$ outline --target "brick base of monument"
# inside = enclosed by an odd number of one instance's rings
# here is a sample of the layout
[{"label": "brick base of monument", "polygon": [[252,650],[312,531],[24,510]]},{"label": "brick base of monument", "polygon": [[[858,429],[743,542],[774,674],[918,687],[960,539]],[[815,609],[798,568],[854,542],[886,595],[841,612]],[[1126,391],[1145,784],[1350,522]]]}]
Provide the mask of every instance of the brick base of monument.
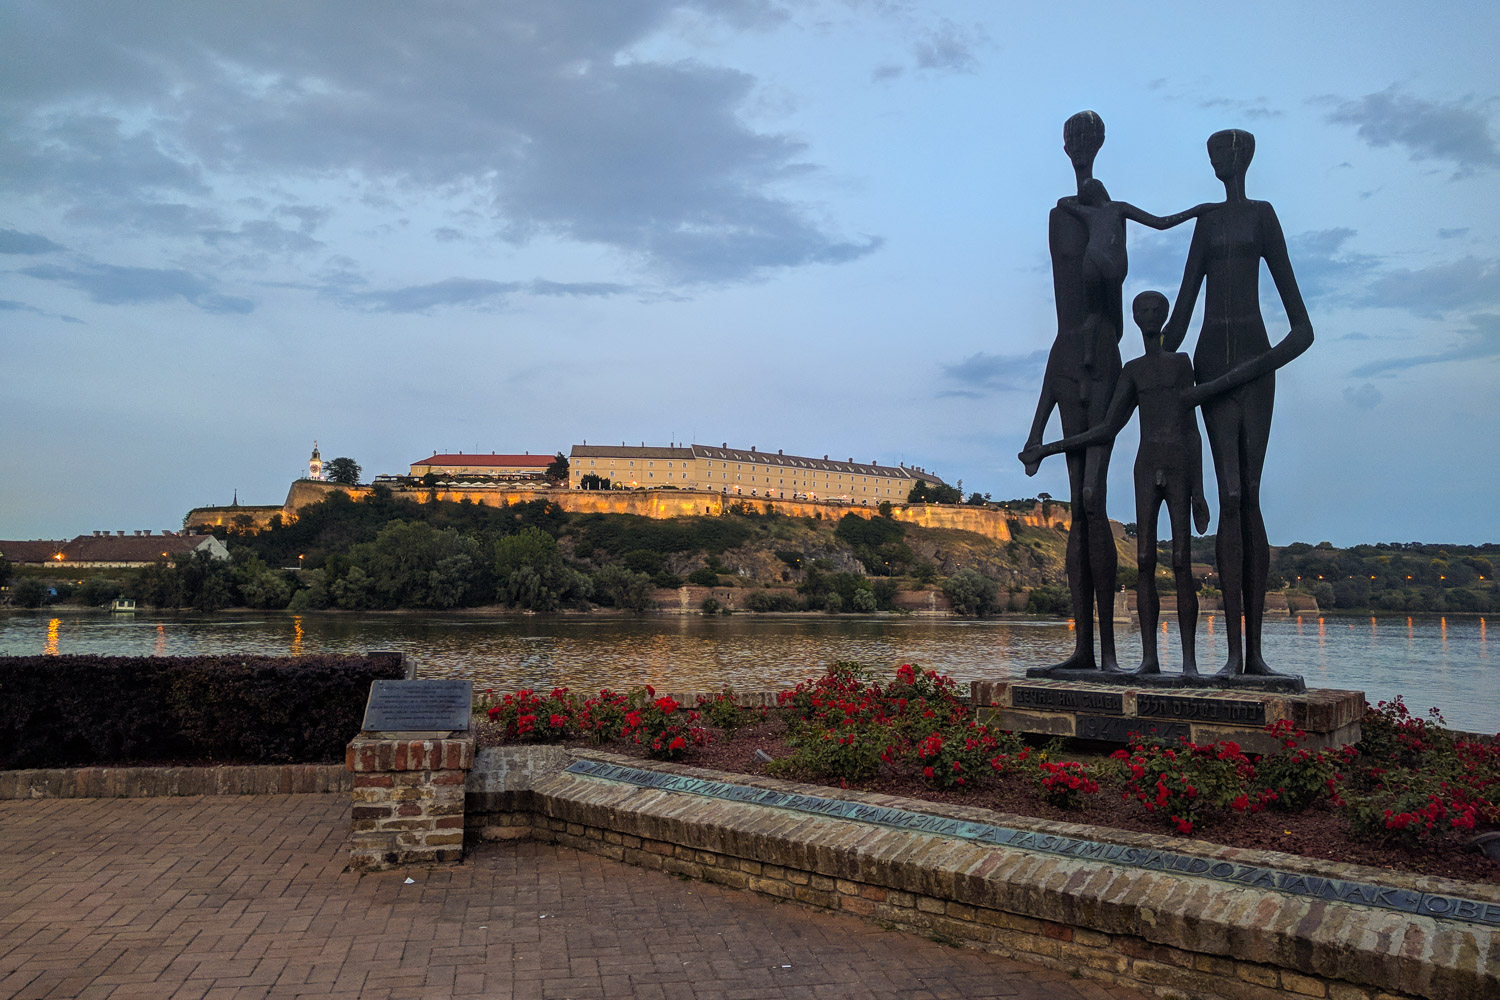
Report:
[{"label": "brick base of monument", "polygon": [[971,685],[971,704],[981,719],[998,728],[1020,732],[1067,737],[1123,745],[1135,734],[1154,736],[1174,743],[1182,737],[1203,745],[1231,739],[1250,753],[1272,753],[1281,747],[1281,740],[1266,730],[1267,726],[1286,721],[1305,734],[1300,743],[1308,748],[1333,748],[1358,742],[1365,703],[1364,692],[1315,688],[1302,692],[1268,692],[1240,689],[1164,689],[1043,679],[974,681]]},{"label": "brick base of monument", "polygon": [[353,773],[352,835],[349,867],[360,870],[379,870],[407,864],[460,861],[463,854],[465,781],[474,761],[473,739],[406,739],[359,736],[346,749],[346,768]]}]

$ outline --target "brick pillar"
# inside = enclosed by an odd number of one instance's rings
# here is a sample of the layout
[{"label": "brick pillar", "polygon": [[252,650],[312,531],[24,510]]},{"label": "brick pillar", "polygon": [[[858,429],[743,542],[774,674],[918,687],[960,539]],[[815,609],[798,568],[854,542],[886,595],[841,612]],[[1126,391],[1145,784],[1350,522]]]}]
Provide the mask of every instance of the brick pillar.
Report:
[{"label": "brick pillar", "polygon": [[353,772],[353,790],[351,868],[375,870],[416,862],[449,862],[461,860],[463,851],[465,781],[474,760],[473,739],[403,739],[360,736],[351,741],[346,750],[346,768]]}]

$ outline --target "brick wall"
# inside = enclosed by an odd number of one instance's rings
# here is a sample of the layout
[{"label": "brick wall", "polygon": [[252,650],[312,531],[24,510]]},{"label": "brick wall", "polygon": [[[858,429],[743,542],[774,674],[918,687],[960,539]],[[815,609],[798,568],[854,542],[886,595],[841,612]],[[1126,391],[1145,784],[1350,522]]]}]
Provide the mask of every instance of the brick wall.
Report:
[{"label": "brick wall", "polygon": [[380,869],[408,863],[456,861],[462,859],[466,776],[475,759],[472,739],[382,739],[359,736],[347,747],[346,766],[352,773],[352,795],[350,868]]},{"label": "brick wall", "polygon": [[[649,789],[563,773],[571,752],[552,747],[528,761],[530,747],[484,751],[473,775],[466,818],[470,837],[488,839],[538,838],[622,861],[860,917],[1162,996],[1267,1000],[1300,995],[1337,1000],[1455,1000],[1500,995],[1500,973],[1488,957],[1500,952],[1500,934],[1492,928],[1200,880],[1166,871],[1126,869],[1103,862],[1014,849],[670,791]],[[646,762],[592,752],[578,756],[743,784],[908,808],[993,823],[995,815],[962,806],[922,803]],[[1248,864],[1268,863],[1255,852],[1006,816],[1002,822],[1067,837],[1108,836],[1114,842],[1213,853]],[[1382,872],[1384,882],[1500,900],[1500,888],[1452,883]],[[1335,863],[1274,856],[1326,878],[1370,878],[1371,872]]]}]

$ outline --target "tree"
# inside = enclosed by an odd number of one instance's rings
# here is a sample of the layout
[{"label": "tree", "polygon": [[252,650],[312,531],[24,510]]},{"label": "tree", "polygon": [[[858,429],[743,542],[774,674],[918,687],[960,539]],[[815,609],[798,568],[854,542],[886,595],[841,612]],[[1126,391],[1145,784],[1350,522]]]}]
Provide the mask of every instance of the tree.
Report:
[{"label": "tree", "polygon": [[996,581],[970,569],[964,569],[950,576],[943,586],[944,591],[951,601],[955,612],[962,615],[980,616],[998,607],[998,585]]},{"label": "tree", "polygon": [[609,490],[611,487],[611,482],[608,478],[597,475],[593,473],[588,473],[581,477],[580,482],[580,488],[586,490]]},{"label": "tree", "polygon": [[569,463],[567,458],[559,451],[553,460],[545,470],[544,475],[546,479],[555,484],[565,484],[569,476]]},{"label": "tree", "polygon": [[351,458],[345,457],[338,457],[331,460],[325,465],[324,469],[328,479],[333,482],[348,485],[359,485],[362,467]]},{"label": "tree", "polygon": [[7,560],[0,556],[0,587],[7,586],[10,581],[12,570],[12,564]]}]

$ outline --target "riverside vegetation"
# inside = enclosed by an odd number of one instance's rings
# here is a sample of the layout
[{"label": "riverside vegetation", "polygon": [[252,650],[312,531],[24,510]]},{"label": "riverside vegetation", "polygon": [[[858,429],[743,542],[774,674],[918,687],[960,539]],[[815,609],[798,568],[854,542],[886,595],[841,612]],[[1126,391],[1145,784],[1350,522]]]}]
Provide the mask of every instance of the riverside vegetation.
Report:
[{"label": "riverside vegetation", "polygon": [[1500,826],[1500,743],[1444,729],[1435,709],[1426,718],[1412,715],[1400,698],[1366,707],[1361,742],[1332,751],[1301,746],[1303,734],[1285,722],[1268,727],[1283,745],[1274,753],[1253,756],[1229,741],[1206,745],[1139,738],[1110,756],[1081,754],[1059,740],[1040,745],[980,723],[948,676],[903,664],[884,684],[858,664],[841,663],[781,694],[777,709],[739,709],[731,690],[700,698],[691,709],[648,688],[586,697],[564,689],[479,695],[476,726],[481,746],[512,742],[561,742],[706,766],[943,801],[957,801],[1014,813],[1208,839],[1237,846],[1271,849],[1467,879],[1500,882],[1500,865],[1467,846],[1475,833]]},{"label": "riverside vegetation", "polygon": [[[545,499],[499,508],[465,502],[414,502],[379,487],[357,502],[340,492],[303,509],[295,523],[274,522],[269,529],[221,528],[232,558],[218,563],[201,554],[167,561],[130,573],[86,570],[83,579],[57,580],[55,568],[45,567],[59,596],[97,607],[122,594],[148,606],[210,611],[233,606],[295,610],[459,609],[495,605],[540,612],[607,606],[635,612],[655,608],[654,591],[689,584],[739,590],[735,604],[752,611],[870,612],[893,609],[899,591],[941,587],[960,614],[979,615],[1004,609],[1066,614],[1063,533],[1012,523],[1013,540],[1002,544],[970,532],[905,525],[888,517],[790,518],[768,505],[736,504],[723,515],[658,520],[626,514],[570,514]],[[26,575],[27,586],[38,591],[32,607],[46,599],[40,573]]]}]

